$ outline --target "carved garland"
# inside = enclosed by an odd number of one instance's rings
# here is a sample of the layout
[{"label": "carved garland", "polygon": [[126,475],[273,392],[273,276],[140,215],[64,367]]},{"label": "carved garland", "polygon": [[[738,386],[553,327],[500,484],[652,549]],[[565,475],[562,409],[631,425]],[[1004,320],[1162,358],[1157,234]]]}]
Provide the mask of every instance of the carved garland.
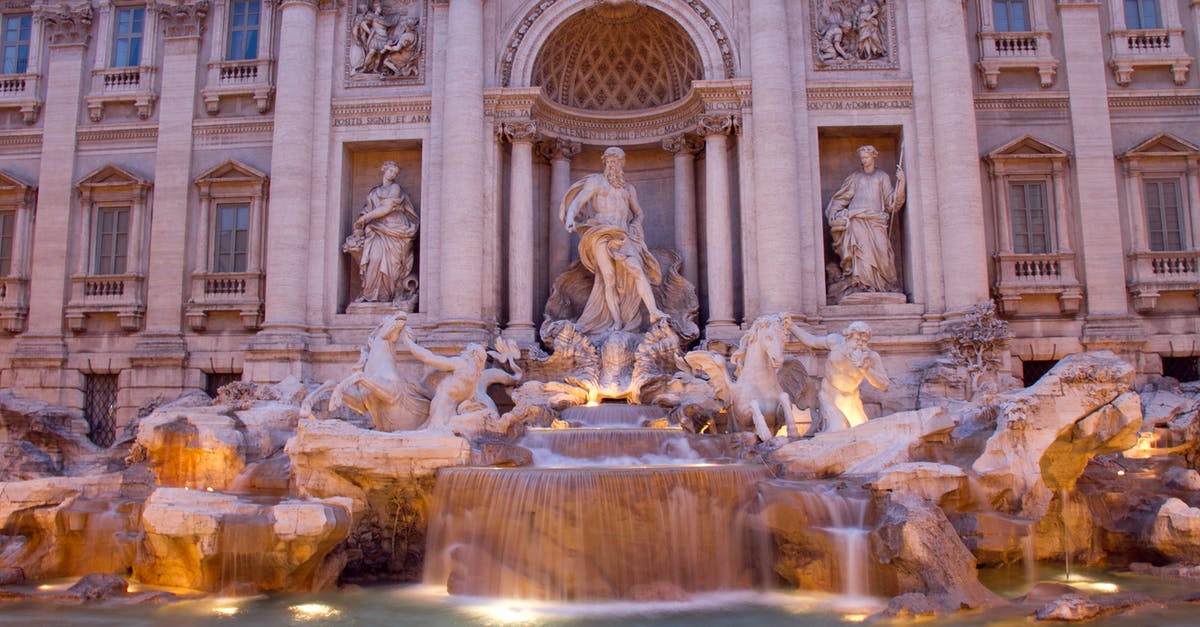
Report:
[{"label": "carved garland", "polygon": [[[501,86],[508,87],[511,83],[512,65],[526,35],[534,23],[551,7],[559,0],[545,0],[533,6],[522,19],[506,45],[500,64]],[[686,4],[694,10],[708,26],[719,46],[725,70],[725,78],[732,78],[736,75],[731,45],[725,30],[707,6],[699,0],[686,0]]]}]

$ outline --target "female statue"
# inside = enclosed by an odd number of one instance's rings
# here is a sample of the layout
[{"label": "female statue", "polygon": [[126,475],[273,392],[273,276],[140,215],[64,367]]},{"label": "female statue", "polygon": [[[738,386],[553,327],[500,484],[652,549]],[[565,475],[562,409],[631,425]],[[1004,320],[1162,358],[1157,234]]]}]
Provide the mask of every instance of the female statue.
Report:
[{"label": "female statue", "polygon": [[353,226],[353,232],[342,248],[355,258],[358,264],[362,285],[362,294],[356,299],[360,302],[388,302],[399,305],[411,305],[416,295],[416,280],[412,275],[414,268],[414,254],[413,245],[418,229],[419,220],[407,194],[395,180],[399,173],[399,166],[393,161],[386,161],[381,167],[383,182],[369,191],[365,206]]}]

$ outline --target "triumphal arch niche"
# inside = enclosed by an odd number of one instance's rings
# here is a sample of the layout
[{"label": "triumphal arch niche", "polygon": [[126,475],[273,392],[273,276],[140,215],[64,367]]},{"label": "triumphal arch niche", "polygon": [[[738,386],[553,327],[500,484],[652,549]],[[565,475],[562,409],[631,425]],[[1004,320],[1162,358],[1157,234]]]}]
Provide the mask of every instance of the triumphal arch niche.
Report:
[{"label": "triumphal arch niche", "polygon": [[[560,203],[571,183],[586,175],[603,171],[602,154],[615,145],[625,152],[625,177],[636,186],[643,209],[646,246],[678,256],[680,274],[699,289],[701,313],[709,337],[736,336],[740,305],[736,278],[741,272],[739,244],[742,220],[738,173],[749,158],[749,148],[738,139],[749,116],[750,80],[733,78],[738,62],[722,19],[702,2],[654,0],[599,2],[592,0],[560,0],[536,4],[521,20],[502,51],[498,68],[501,86],[485,93],[485,111],[505,143],[510,259],[508,330],[532,339],[543,318],[570,317],[561,300],[548,302],[555,279],[567,271],[578,254],[578,245],[557,218]],[[526,256],[527,269],[513,259]]]}]

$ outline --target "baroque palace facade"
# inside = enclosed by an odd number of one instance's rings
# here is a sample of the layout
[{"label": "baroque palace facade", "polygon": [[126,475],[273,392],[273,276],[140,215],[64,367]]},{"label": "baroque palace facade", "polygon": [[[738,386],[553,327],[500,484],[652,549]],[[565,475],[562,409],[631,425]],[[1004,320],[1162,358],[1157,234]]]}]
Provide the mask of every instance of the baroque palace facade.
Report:
[{"label": "baroque palace facade", "polygon": [[[0,385],[22,395],[82,409],[99,432],[122,426],[147,402],[232,381],[327,380],[345,375],[381,314],[405,308],[422,344],[450,352],[498,333],[532,347],[553,283],[577,253],[557,213],[569,183],[601,169],[604,149],[620,146],[643,209],[646,244],[677,253],[681,274],[699,291],[699,330],[710,340],[730,342],[760,314],[789,311],[810,328],[837,331],[860,319],[874,328],[873,344],[897,375],[940,352],[946,326],[975,304],[992,299],[1013,332],[1005,367],[1019,379],[1072,352],[1106,347],[1131,360],[1143,377],[1194,371],[1200,348],[1200,77],[1193,66],[1200,44],[1199,0],[0,0]],[[867,145],[888,200],[871,227],[856,231],[836,212]],[[886,269],[874,284],[847,262],[865,243]]]}]

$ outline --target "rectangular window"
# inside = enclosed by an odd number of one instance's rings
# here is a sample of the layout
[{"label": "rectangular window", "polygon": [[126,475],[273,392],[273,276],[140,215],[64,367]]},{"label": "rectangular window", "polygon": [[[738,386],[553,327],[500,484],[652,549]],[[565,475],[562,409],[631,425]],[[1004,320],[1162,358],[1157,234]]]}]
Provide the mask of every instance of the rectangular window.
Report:
[{"label": "rectangular window", "polygon": [[90,427],[89,438],[97,445],[107,447],[115,441],[115,415],[118,386],[118,374],[87,374],[84,383],[84,402],[83,413]]},{"label": "rectangular window", "polygon": [[252,60],[258,58],[258,41],[261,0],[236,0],[230,5],[229,40],[227,60]]},{"label": "rectangular window", "polygon": [[1029,24],[1027,0],[993,0],[993,6],[995,21],[996,32],[1024,32],[1030,30]]},{"label": "rectangular window", "polygon": [[31,34],[31,15],[26,15],[3,16],[0,44],[3,56],[3,74],[21,74],[27,71]]},{"label": "rectangular window", "polygon": [[1051,252],[1050,224],[1048,217],[1046,198],[1046,185],[1044,181],[1012,182],[1009,189],[1009,208],[1012,220],[1013,252],[1023,254],[1045,254]]},{"label": "rectangular window", "polygon": [[0,277],[6,277],[12,275],[12,261],[14,241],[15,219],[15,212],[11,211],[0,212]]},{"label": "rectangular window", "polygon": [[130,211],[128,207],[102,207],[97,210],[96,234],[94,264],[94,275],[113,275],[124,274],[126,270],[127,247]]},{"label": "rectangular window", "polygon": [[117,8],[112,61],[110,67],[130,67],[140,65],[145,13],[144,7]]},{"label": "rectangular window", "polygon": [[249,242],[249,206],[243,205],[218,205],[217,211],[216,233],[214,251],[215,255],[213,269],[217,273],[236,272],[245,272],[247,268],[247,258]]},{"label": "rectangular window", "polygon": [[1176,251],[1185,249],[1185,241],[1183,232],[1184,222],[1181,210],[1179,179],[1146,179],[1144,183],[1144,204],[1147,215],[1148,243],[1151,251]]},{"label": "rectangular window", "polygon": [[1126,28],[1138,30],[1143,29],[1157,29],[1162,27],[1157,0],[1125,0],[1124,5]]}]

